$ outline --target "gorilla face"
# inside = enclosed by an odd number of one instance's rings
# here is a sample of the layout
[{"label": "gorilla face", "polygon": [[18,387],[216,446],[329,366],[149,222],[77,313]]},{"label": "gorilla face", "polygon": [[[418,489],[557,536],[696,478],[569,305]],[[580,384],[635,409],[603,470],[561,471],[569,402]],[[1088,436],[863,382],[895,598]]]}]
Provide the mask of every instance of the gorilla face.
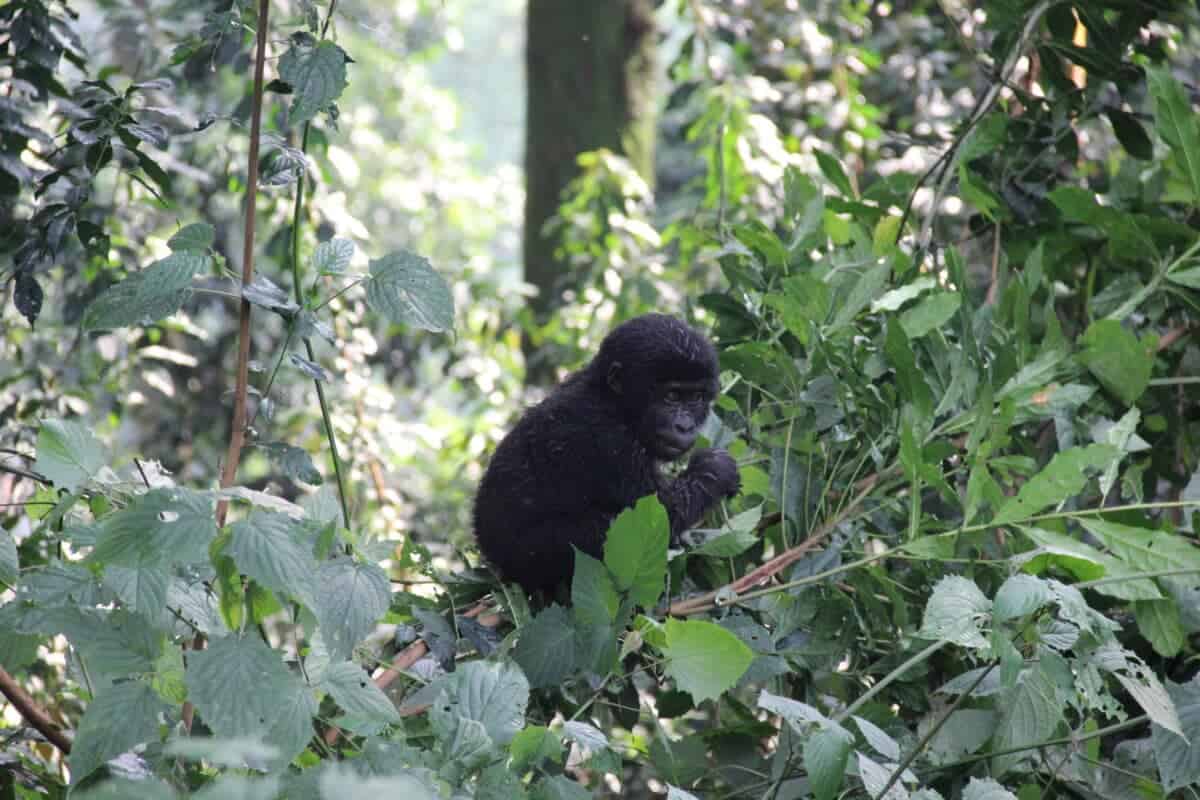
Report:
[{"label": "gorilla face", "polygon": [[670,461],[678,459],[692,447],[707,416],[713,397],[710,380],[674,381],[664,381],[656,385],[649,398],[639,426],[638,439],[655,460]]}]

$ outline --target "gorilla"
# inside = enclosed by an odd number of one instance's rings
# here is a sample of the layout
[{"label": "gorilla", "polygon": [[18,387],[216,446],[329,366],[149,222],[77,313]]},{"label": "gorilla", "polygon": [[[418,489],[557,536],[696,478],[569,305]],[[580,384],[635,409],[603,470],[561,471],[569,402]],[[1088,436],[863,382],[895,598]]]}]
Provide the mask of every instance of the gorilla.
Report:
[{"label": "gorilla", "polygon": [[722,498],[736,494],[740,483],[736,463],[724,449],[697,450],[682,474],[672,480],[661,472],[660,463],[677,460],[692,447],[718,389],[717,354],[708,338],[673,317],[653,313],[623,322],[608,334],[591,362],[556,388],[543,402],[527,411],[499,445],[480,483],[474,506],[474,532],[481,552],[505,580],[518,582],[526,592],[552,592],[572,578],[575,548],[600,559],[607,530],[617,515],[643,497],[655,493],[668,511],[672,540],[698,523],[705,512]]}]

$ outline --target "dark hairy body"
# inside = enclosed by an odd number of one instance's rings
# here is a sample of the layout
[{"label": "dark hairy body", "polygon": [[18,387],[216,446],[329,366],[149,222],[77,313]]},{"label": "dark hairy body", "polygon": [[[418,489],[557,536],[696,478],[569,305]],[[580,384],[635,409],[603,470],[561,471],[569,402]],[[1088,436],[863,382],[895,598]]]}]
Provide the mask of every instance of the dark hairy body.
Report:
[{"label": "dark hairy body", "polygon": [[619,513],[647,495],[656,494],[667,510],[673,539],[699,522],[704,513],[722,498],[736,494],[739,482],[736,464],[724,450],[701,450],[694,453],[685,471],[674,479],[662,474],[661,463],[679,459],[692,447],[717,391],[716,351],[706,337],[673,317],[654,314],[633,319],[615,328],[602,343],[595,358],[524,415],[501,442],[481,482],[474,506],[475,534],[481,551],[504,579],[517,582],[528,592],[550,591],[571,580],[575,548],[600,559],[607,529]]}]

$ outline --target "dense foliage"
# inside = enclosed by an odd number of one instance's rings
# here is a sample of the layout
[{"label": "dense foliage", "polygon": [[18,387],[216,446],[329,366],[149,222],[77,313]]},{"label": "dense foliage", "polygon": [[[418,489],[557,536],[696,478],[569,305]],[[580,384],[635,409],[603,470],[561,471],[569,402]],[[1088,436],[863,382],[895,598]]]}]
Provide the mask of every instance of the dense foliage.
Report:
[{"label": "dense foliage", "polygon": [[[657,196],[618,155],[588,153],[550,231],[573,272],[560,314],[533,337],[555,363],[577,366],[614,321],[651,308],[685,314],[712,330],[721,354],[722,392],[704,438],[738,457],[743,491],[681,551],[669,550],[665,510],[651,497],[616,520],[601,560],[578,555],[569,606],[534,607],[466,554],[469,491],[489,448],[522,400],[511,170],[483,173],[438,126],[447,97],[427,81],[455,22],[438,3],[399,3],[387,47],[369,36],[372,4],[332,5],[220,3],[198,9],[105,2],[78,17],[64,4],[22,0],[0,6],[0,188],[6,297],[0,353],[0,690],[10,702],[0,723],[0,797],[246,797],[566,798],[616,796],[819,798],[1185,798],[1200,792],[1200,555],[1193,512],[1200,503],[1200,347],[1200,130],[1196,9],[1178,3],[839,4],[664,2],[658,13],[671,83],[664,95]],[[268,48],[265,94],[254,91],[256,40]],[[259,108],[264,132],[252,148],[249,121]]]}]

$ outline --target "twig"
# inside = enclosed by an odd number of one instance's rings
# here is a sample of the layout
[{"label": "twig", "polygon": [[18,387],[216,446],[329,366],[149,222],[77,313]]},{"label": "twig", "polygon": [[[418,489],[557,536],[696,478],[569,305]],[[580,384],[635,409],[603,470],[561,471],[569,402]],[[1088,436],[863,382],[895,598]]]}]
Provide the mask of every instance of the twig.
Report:
[{"label": "twig", "polygon": [[741,578],[720,589],[702,594],[670,605],[666,614],[673,616],[685,616],[713,608],[717,605],[717,597],[732,592],[737,595],[767,580],[803,557],[831,534],[866,498],[878,482],[878,475],[874,475],[861,481],[862,487],[858,494],[837,514],[818,527],[805,541],[768,561]]},{"label": "twig", "polygon": [[71,738],[51,718],[24,689],[7,671],[0,667],[0,693],[4,694],[24,719],[44,736],[62,752],[69,755],[71,751]]},{"label": "twig", "polygon": [[51,480],[35,472],[3,464],[0,464],[0,472],[6,473],[31,480],[48,486],[53,484]]}]

